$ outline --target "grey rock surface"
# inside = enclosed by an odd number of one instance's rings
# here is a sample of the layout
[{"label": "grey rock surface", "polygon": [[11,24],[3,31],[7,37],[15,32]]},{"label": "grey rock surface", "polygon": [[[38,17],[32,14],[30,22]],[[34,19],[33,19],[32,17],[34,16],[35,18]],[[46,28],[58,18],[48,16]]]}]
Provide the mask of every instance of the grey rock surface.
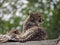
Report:
[{"label": "grey rock surface", "polygon": [[22,43],[20,42],[12,42],[0,43],[0,45],[56,45],[56,41],[58,40],[55,39],[53,40],[48,40],[36,41],[30,41]]}]

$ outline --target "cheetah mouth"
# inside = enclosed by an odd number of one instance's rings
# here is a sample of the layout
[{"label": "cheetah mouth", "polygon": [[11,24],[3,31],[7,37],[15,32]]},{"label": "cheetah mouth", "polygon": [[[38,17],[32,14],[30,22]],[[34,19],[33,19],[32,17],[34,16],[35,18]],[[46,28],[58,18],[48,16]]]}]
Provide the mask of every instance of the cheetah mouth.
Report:
[{"label": "cheetah mouth", "polygon": [[39,22],[42,22],[44,20],[40,19]]},{"label": "cheetah mouth", "polygon": [[39,22],[45,21],[41,19],[40,18]]},{"label": "cheetah mouth", "polygon": [[41,22],[41,20],[38,21]]}]

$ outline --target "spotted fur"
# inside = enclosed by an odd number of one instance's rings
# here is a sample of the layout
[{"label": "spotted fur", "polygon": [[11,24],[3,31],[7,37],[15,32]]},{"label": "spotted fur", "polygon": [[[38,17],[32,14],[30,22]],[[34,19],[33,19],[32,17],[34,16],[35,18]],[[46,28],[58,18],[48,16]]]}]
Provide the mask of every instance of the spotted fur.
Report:
[{"label": "spotted fur", "polygon": [[23,27],[23,33],[20,34],[22,35],[17,35],[17,39],[21,42],[24,42],[30,40],[28,41],[37,40],[42,40],[46,39],[47,35],[44,29],[42,28],[38,25],[40,21],[41,23],[43,20],[43,19],[40,14],[41,13],[30,13],[30,14],[24,22]]},{"label": "spotted fur", "polygon": [[4,42],[11,41],[16,41],[15,37],[16,37],[17,34],[20,34],[20,32],[17,32],[19,31],[15,29],[8,32],[9,33],[2,35],[4,34],[0,34],[0,42]]},{"label": "spotted fur", "polygon": [[[47,35],[44,29],[39,26],[39,22],[42,22],[43,20],[43,19],[40,14],[41,13],[30,13],[30,14],[24,22],[23,27],[23,32],[20,34],[17,30],[13,30],[6,34],[8,35],[6,36],[7,35],[3,36],[5,35],[0,36],[1,37],[3,38],[1,38],[0,38],[0,42],[6,42],[9,40],[20,41],[21,42],[30,41],[34,40],[34,41],[38,40],[42,40],[46,39]],[[5,38],[4,39],[4,37],[5,37]],[[6,40],[5,41],[5,39],[6,39]],[[1,40],[2,39],[2,41]]]}]

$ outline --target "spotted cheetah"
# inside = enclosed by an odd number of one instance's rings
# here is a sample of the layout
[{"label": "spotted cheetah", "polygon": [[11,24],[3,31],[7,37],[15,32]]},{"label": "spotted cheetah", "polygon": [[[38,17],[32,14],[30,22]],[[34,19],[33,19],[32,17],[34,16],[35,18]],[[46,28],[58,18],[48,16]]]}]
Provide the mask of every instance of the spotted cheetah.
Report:
[{"label": "spotted cheetah", "polygon": [[43,40],[47,38],[47,35],[45,30],[39,26],[39,23],[43,21],[43,18],[42,18],[40,13],[30,13],[26,20],[24,21],[23,28],[23,32],[21,34],[16,36],[16,37],[18,40],[18,41],[22,42],[35,40]]}]

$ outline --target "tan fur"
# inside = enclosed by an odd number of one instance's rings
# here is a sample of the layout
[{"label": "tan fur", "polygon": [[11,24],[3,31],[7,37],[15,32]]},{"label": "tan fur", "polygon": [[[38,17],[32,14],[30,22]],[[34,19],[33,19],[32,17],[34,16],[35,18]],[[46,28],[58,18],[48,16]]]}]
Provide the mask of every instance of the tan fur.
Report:
[{"label": "tan fur", "polygon": [[19,40],[18,41],[22,42],[35,40],[42,40],[46,39],[47,36],[46,33],[43,28],[39,27],[38,23],[39,25],[39,22],[42,22],[43,20],[40,14],[38,13],[30,13],[30,14],[24,22],[23,27],[23,33],[20,34],[22,35],[17,35],[17,37],[15,37]]},{"label": "tan fur", "polygon": [[16,34],[20,34],[20,33],[17,29],[13,29],[15,30],[12,30],[7,33],[8,35],[12,35],[13,33]]},{"label": "tan fur", "polygon": [[6,42],[12,38],[10,36],[5,34],[6,35],[2,35],[1,33],[0,38],[0,42]]},{"label": "tan fur", "polygon": [[[43,19],[40,14],[41,13],[30,13],[30,14],[24,22],[23,27],[23,32],[20,34],[17,30],[13,30],[6,34],[9,36],[10,36],[11,39],[10,40],[12,40],[14,38],[15,41],[19,41],[22,42],[36,40],[34,41],[38,40],[42,40],[46,39],[47,36],[45,30],[39,26],[39,22],[42,22],[43,20]],[[2,38],[3,40],[4,41],[0,41],[1,42],[5,42],[9,40],[9,38],[6,37],[7,40],[6,40]],[[17,33],[16,34],[16,32],[17,32]]]},{"label": "tan fur", "polygon": [[42,23],[43,19],[40,13],[30,13],[26,20],[24,21],[23,26],[23,30],[24,32],[28,29],[34,26],[38,26],[39,27],[38,25],[40,20]]},{"label": "tan fur", "polygon": [[0,34],[0,42],[6,42],[10,40],[12,40],[16,41],[15,36],[16,38],[17,33],[19,36],[20,32],[17,32],[19,31],[15,29],[8,32],[9,33],[2,35],[4,34]]},{"label": "tan fur", "polygon": [[17,37],[18,41],[23,42],[27,41],[31,41],[42,40],[46,39],[46,35],[44,31],[43,33],[43,29],[39,27],[34,26],[34,27],[31,28],[26,31],[26,32],[20,34],[22,35],[17,35]]},{"label": "tan fur", "polygon": [[60,45],[60,37],[57,41],[56,45]]}]

